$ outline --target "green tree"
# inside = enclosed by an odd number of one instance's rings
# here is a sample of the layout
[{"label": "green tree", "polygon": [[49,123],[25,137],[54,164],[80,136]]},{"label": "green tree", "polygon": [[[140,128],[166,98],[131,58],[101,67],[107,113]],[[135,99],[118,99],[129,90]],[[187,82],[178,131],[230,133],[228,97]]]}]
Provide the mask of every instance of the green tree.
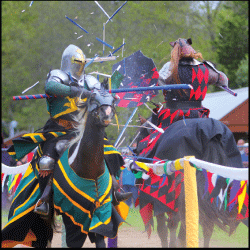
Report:
[{"label": "green tree", "polygon": [[238,69],[236,73],[236,78],[235,83],[236,81],[237,86],[241,87],[245,87],[249,86],[249,79],[248,77],[249,67],[248,54],[245,59],[242,60]]},{"label": "green tree", "polygon": [[225,72],[229,79],[229,83],[231,88],[238,88],[241,86],[236,83],[236,73],[240,65],[240,62],[245,59],[248,53],[248,1],[231,1],[229,2],[225,2],[223,11],[220,14],[219,31],[221,35],[217,37],[213,43],[216,48],[217,55],[218,61],[221,65],[221,70]]},{"label": "green tree", "polygon": [[203,55],[203,58],[206,60],[216,62],[216,54],[214,53],[215,49],[213,42],[218,34],[218,30],[217,23],[218,16],[222,8],[222,3],[225,1],[192,1],[190,7],[191,11],[190,12],[190,21],[194,26],[196,28],[191,30],[197,30],[199,33],[197,41],[193,41],[199,43],[199,48]]},{"label": "green tree", "polygon": [[[12,101],[12,96],[21,94],[23,90],[39,81],[38,85],[26,94],[44,93],[44,83],[50,69],[56,69],[60,68],[62,52],[70,44],[74,44],[82,49],[87,58],[92,58],[96,54],[103,56],[103,44],[97,41],[96,37],[103,39],[103,23],[107,22],[107,17],[94,1],[36,1],[29,7],[30,2],[24,1],[2,1],[2,118],[7,124],[12,120],[18,121],[18,130],[28,130],[31,124],[35,130],[43,126],[49,117],[46,108],[45,100]],[[123,56],[126,57],[140,49],[145,56],[153,59],[158,70],[170,59],[171,47],[168,42],[174,41],[180,37],[185,38],[191,37],[193,41],[193,46],[195,50],[202,52],[203,58],[217,63],[220,70],[229,71],[219,60],[220,56],[216,52],[225,51],[210,41],[218,41],[220,31],[224,38],[224,33],[220,30],[226,21],[237,21],[237,13],[246,19],[247,16],[241,15],[242,8],[248,9],[239,3],[235,5],[231,2],[225,1],[137,1],[128,1],[122,9],[105,26],[105,41],[117,49],[122,43],[124,37],[125,43]],[[123,59],[121,50],[115,54],[119,58],[114,62],[94,63],[86,68],[86,74],[95,71],[111,74],[113,64]],[[102,1],[101,5],[110,16],[125,2],[121,1]],[[119,123],[125,124],[133,109],[117,108]],[[115,141],[120,131],[110,125],[107,129],[107,134],[113,136]],[[125,144],[130,142],[137,128],[126,129],[126,137]],[[152,113],[143,104],[137,112],[146,118]],[[71,18],[90,33],[87,34],[64,16]],[[164,102],[163,96],[160,91],[159,95],[152,100],[155,102]],[[230,41],[232,35],[231,30],[227,28],[226,41]],[[136,114],[130,125],[138,125]],[[105,47],[104,56],[107,56],[112,49]],[[208,91],[215,91],[211,87]],[[153,104],[148,104],[152,109]],[[100,77],[101,82],[104,77]]]}]

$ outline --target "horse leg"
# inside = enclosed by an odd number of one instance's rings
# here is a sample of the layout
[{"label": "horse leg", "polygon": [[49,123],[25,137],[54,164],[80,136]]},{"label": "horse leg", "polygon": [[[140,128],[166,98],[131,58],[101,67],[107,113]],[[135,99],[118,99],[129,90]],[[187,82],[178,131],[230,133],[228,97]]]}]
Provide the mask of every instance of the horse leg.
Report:
[{"label": "horse leg", "polygon": [[171,219],[168,223],[168,227],[170,231],[170,236],[169,247],[172,248],[176,248],[177,246],[176,241],[177,243],[176,232],[178,226],[178,222],[177,222],[173,219]]},{"label": "horse leg", "polygon": [[208,248],[209,246],[210,241],[214,228],[214,224],[211,219],[210,220],[207,216],[206,218],[202,217],[200,219],[200,223],[203,229],[204,245],[205,248]]},{"label": "horse leg", "polygon": [[96,234],[96,240],[95,245],[96,243],[96,248],[106,248],[106,245],[104,240],[104,236],[99,234]]},{"label": "horse leg", "polygon": [[50,240],[49,240],[47,244],[47,248],[52,248],[52,244]]},{"label": "horse leg", "polygon": [[181,224],[178,236],[179,245],[180,245],[179,247],[185,248],[186,246],[186,233],[185,222],[184,224],[182,220],[181,223]]},{"label": "horse leg", "polygon": [[160,238],[162,247],[165,248],[169,247],[168,246],[168,242],[167,240],[168,234],[168,229],[165,223],[166,219],[165,217],[165,213],[161,213],[163,214],[160,214],[156,216],[157,220],[157,231],[158,235]]}]

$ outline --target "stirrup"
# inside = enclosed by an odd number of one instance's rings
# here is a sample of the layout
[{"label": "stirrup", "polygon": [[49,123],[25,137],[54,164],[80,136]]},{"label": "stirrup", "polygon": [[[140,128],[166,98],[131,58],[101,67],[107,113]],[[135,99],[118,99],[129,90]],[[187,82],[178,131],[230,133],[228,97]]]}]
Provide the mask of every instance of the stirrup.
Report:
[{"label": "stirrup", "polygon": [[36,205],[34,209],[34,212],[40,215],[44,216],[48,216],[49,214],[49,204],[45,202],[42,202],[38,207],[38,203],[41,201],[39,199],[37,203],[36,204]]},{"label": "stirrup", "polygon": [[119,204],[120,202],[125,201],[132,197],[133,193],[132,195],[132,192],[123,193],[116,191],[114,191],[114,204],[115,206]]}]

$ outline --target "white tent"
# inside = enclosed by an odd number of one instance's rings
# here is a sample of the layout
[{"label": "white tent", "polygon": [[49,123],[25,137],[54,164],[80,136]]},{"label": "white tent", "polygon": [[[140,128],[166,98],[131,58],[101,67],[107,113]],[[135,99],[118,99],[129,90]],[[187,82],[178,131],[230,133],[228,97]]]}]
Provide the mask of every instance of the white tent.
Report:
[{"label": "white tent", "polygon": [[223,118],[226,115],[237,107],[241,104],[246,100],[247,100],[249,96],[248,94],[249,88],[247,87],[243,87],[245,88],[236,89],[232,90],[237,93],[236,97],[232,95],[225,91],[216,92],[214,93],[210,93],[206,94],[204,101],[202,101],[202,106],[209,109],[210,113],[209,117],[212,118],[219,120]]}]

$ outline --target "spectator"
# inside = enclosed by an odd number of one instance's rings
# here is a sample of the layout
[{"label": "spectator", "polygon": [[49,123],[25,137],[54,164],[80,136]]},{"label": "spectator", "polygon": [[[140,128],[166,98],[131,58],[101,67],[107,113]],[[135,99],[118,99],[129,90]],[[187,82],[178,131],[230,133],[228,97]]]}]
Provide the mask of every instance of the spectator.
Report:
[{"label": "spectator", "polygon": [[126,168],[122,171],[120,179],[122,187],[125,192],[132,192],[132,197],[125,201],[128,206],[131,207],[132,207],[133,204],[135,204],[135,202],[138,197],[138,189],[135,185],[135,179],[136,179],[133,173],[127,169]]},{"label": "spectator", "polygon": [[241,156],[244,152],[244,148],[239,146],[243,146],[245,143],[246,142],[242,139],[239,139],[237,143],[238,148],[241,154]]},{"label": "spectator", "polygon": [[249,151],[248,147],[248,143],[246,143],[244,144],[245,148],[244,146],[244,153],[240,156],[242,156],[243,167],[248,167],[249,165],[249,160],[248,151],[249,153],[248,149]]}]

